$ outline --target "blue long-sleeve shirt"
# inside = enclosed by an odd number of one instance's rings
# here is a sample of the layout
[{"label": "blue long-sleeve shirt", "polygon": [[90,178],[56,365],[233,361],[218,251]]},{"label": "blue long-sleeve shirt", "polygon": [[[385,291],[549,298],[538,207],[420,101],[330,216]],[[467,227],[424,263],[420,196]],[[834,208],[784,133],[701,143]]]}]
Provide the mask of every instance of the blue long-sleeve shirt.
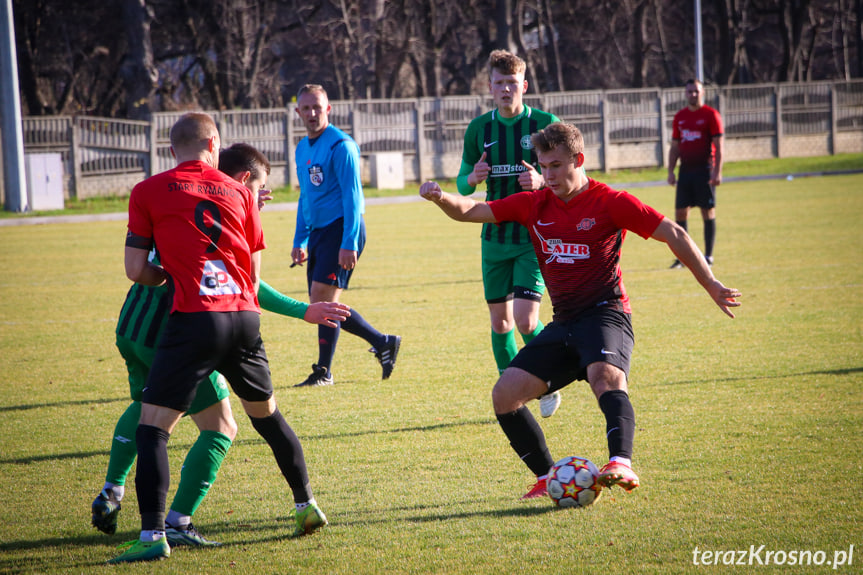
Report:
[{"label": "blue long-sleeve shirt", "polygon": [[298,145],[295,155],[297,173],[300,186],[296,229],[293,244],[295,248],[306,248],[311,230],[323,227],[340,218],[344,218],[342,249],[357,251],[361,223],[364,210],[364,199],[360,175],[360,154],[358,145],[348,134],[330,124],[320,136],[311,141],[307,136]]}]

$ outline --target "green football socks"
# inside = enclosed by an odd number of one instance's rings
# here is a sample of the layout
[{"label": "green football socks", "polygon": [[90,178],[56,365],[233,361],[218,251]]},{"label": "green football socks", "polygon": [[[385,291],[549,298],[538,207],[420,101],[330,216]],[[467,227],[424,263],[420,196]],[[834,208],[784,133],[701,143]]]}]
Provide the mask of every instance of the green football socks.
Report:
[{"label": "green football socks", "polygon": [[193,515],[214,482],[223,461],[232,442],[226,435],[215,431],[201,431],[200,435],[188,453],[183,464],[179,485],[170,509],[185,515]]},{"label": "green football socks", "polygon": [[106,482],[123,487],[137,456],[135,436],[141,413],[141,403],[134,400],[118,420],[114,430],[108,467],[106,475]]},{"label": "green football socks", "polygon": [[517,353],[518,350],[514,333],[514,329],[506,333],[501,334],[491,331],[491,338],[492,350],[499,373],[503,373]]},{"label": "green football socks", "polygon": [[542,321],[538,320],[537,326],[534,331],[529,334],[521,334],[522,339],[525,345],[533,339],[544,329],[544,325]]}]

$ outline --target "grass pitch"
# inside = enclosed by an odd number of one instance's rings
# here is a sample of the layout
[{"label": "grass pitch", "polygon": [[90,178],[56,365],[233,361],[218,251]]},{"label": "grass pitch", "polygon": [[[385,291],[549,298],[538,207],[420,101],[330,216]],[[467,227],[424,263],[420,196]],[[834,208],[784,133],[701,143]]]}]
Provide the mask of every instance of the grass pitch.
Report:
[{"label": "grass pitch", "polygon": [[[719,196],[715,275],[745,294],[735,320],[726,318],[686,271],[667,269],[673,257],[664,245],[629,234],[623,250],[624,280],[633,302],[636,343],[630,387],[637,417],[635,465],[643,486],[628,496],[617,488],[584,510],[557,510],[546,500],[518,501],[533,479],[511,450],[492,414],[489,391],[496,377],[479,272],[479,226],[452,222],[428,202],[368,206],[369,243],[345,299],[379,329],[404,336],[395,375],[385,383],[365,343],[343,332],[334,366],[335,387],[293,390],[317,357],[314,326],[265,313],[262,325],[280,407],[303,441],[315,494],[332,525],[323,532],[300,540],[289,540],[291,496],[268,450],[234,400],[240,431],[216,483],[194,519],[203,534],[226,545],[212,550],[178,549],[163,563],[104,567],[118,544],[136,537],[139,525],[133,478],[129,480],[116,536],[104,536],[90,527],[89,504],[102,486],[113,424],[128,402],[124,364],[113,344],[113,329],[128,283],[123,272],[124,221],[0,228],[3,268],[0,295],[0,573],[104,573],[106,569],[138,573],[550,573],[554,572],[689,573],[712,569],[700,564],[742,557],[763,572],[859,572],[863,561],[863,466],[858,459],[863,432],[863,226],[863,176],[832,177],[722,184]],[[553,456],[584,455],[601,465],[607,458],[603,418],[583,381],[564,389],[562,407],[552,419],[542,420]],[[304,298],[304,269],[288,269],[294,212],[265,212],[264,279],[291,296]],[[182,459],[196,436],[192,422],[181,422],[169,445],[174,488]],[[646,188],[632,191],[659,210],[672,214],[672,188]],[[702,246],[700,217],[693,213],[689,231]],[[751,565],[721,568],[752,573]],[[774,564],[758,566],[770,550]],[[833,565],[854,545],[853,556]],[[551,319],[547,300],[542,319]]]}]

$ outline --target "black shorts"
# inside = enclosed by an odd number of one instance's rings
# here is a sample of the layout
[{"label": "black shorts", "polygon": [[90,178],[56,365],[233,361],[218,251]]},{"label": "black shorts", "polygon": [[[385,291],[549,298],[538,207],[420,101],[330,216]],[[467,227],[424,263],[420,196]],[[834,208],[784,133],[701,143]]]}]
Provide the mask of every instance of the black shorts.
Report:
[{"label": "black shorts", "polygon": [[509,366],[519,368],[545,381],[550,382],[549,392],[559,390],[575,380],[587,380],[587,368],[590,364],[602,361],[620,368],[628,376],[632,351],[635,346],[630,314],[603,307],[583,314],[575,319],[561,322],[552,321],[532,340],[520,350]]},{"label": "black shorts", "polygon": [[[331,285],[347,290],[353,270],[347,270],[339,265],[339,254],[342,242],[344,222],[343,217],[338,219],[322,228],[312,230],[309,237],[308,250],[307,280],[310,290],[312,281]],[[366,239],[366,234],[364,220],[361,219],[358,243],[357,258],[359,259],[363,251]]]},{"label": "black shorts", "polygon": [[260,334],[260,314],[250,311],[236,312],[221,312],[171,313],[165,327],[142,396],[143,402],[186,412],[193,400],[198,383],[215,370],[223,374],[238,397],[250,401],[265,401],[273,395],[273,389],[268,362]]},{"label": "black shorts", "polygon": [[714,208],[716,204],[715,187],[710,184],[711,170],[688,171],[680,171],[677,182],[675,204],[675,209],[683,209],[689,207],[698,207],[706,209]]}]

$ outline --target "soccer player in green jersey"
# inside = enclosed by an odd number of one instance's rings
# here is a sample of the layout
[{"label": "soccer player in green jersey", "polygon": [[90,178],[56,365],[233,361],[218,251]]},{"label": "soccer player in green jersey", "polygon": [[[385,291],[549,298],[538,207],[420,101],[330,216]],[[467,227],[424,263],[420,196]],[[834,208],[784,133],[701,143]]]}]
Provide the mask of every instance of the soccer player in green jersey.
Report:
[{"label": "soccer player in green jersey", "polygon": [[[474,119],[465,132],[462,161],[456,185],[461,195],[472,195],[483,181],[487,187],[486,200],[497,200],[525,190],[544,188],[544,179],[537,169],[537,159],[531,139],[532,134],[559,120],[555,115],[524,105],[522,97],[529,87],[525,76],[526,64],[520,57],[503,50],[494,50],[489,57],[489,86],[496,108]],[[518,349],[514,331],[518,330],[524,343],[533,339],[544,328],[538,314],[545,287],[527,230],[518,223],[507,222],[497,225],[484,223],[481,236],[482,266],[484,293],[490,313],[492,350],[499,372],[503,372],[517,353]],[[540,411],[545,418],[551,416],[560,405],[560,394],[556,391],[540,398]]]},{"label": "soccer player in green jersey", "polygon": [[[151,287],[135,283],[131,287],[121,310],[116,329],[116,345],[126,363],[132,401],[117,422],[114,431],[105,485],[92,504],[92,524],[106,534],[115,534],[120,504],[125,492],[125,482],[137,455],[135,436],[141,413],[141,396],[160,336],[171,307],[171,297],[167,285]],[[199,388],[188,413],[199,428],[200,434],[185,458],[178,487],[166,519],[166,536],[170,545],[210,546],[219,544],[203,538],[191,523],[191,518],[214,482],[223,460],[237,433],[237,426],[231,409],[227,383],[221,375],[215,372]],[[220,169],[259,195],[259,207],[272,196],[264,188],[270,169],[269,162],[263,154],[249,144],[235,144],[220,153]],[[261,280],[258,295],[260,306],[268,311],[318,324],[330,325],[347,317],[349,308],[343,304],[324,302],[312,305],[283,295]]]}]

